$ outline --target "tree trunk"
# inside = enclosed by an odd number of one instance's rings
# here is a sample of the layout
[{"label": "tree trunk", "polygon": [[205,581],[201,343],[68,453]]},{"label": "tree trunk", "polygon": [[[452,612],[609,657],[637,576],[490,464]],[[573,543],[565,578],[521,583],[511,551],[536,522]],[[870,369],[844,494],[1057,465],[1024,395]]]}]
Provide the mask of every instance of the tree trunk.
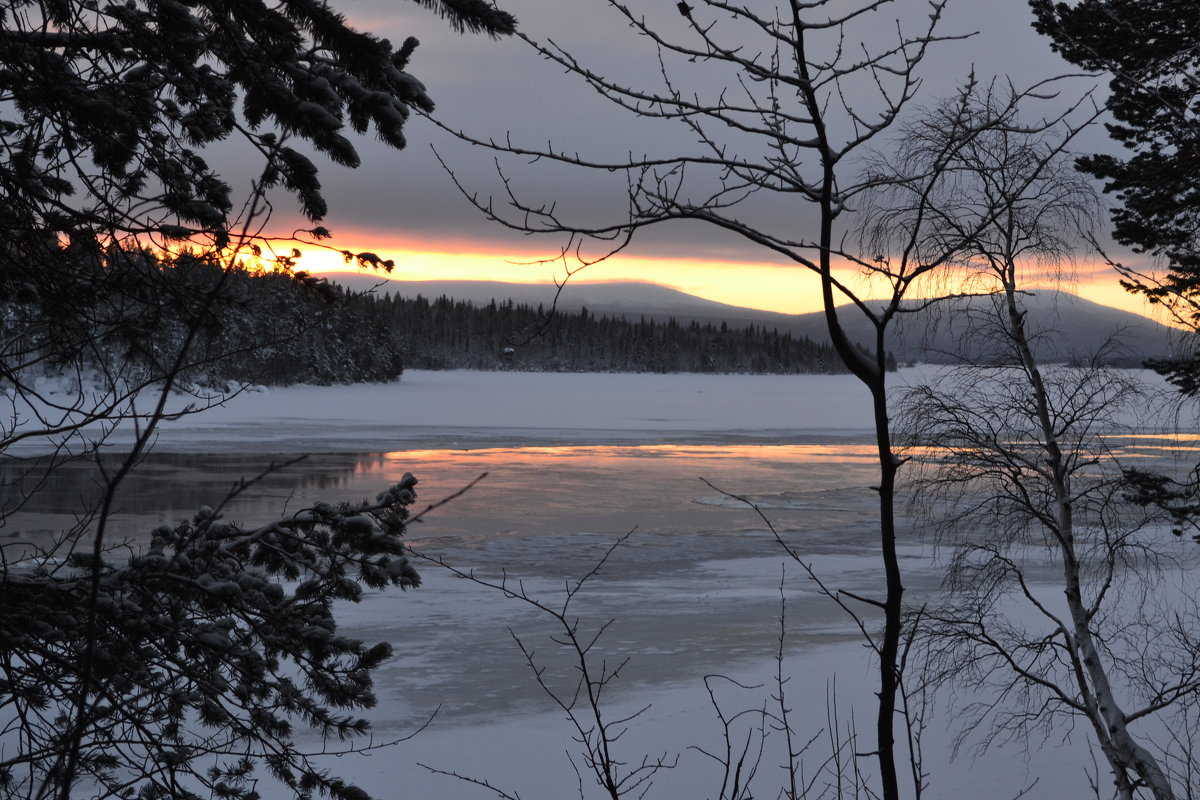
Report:
[{"label": "tree trunk", "polygon": [[1066,633],[1080,691],[1087,707],[1090,720],[1113,773],[1118,791],[1123,798],[1133,798],[1133,787],[1127,774],[1130,770],[1150,789],[1156,800],[1174,800],[1174,791],[1154,756],[1136,741],[1128,729],[1125,715],[1118,703],[1090,626],[1090,615],[1083,599],[1079,564],[1075,549],[1070,479],[1050,413],[1048,394],[1024,326],[1024,314],[1016,304],[1014,283],[1010,281],[1005,285],[1005,300],[1013,338],[1034,394],[1039,428],[1052,482],[1057,520],[1056,529],[1052,531],[1059,548],[1064,576],[1065,593],[1073,630]]}]

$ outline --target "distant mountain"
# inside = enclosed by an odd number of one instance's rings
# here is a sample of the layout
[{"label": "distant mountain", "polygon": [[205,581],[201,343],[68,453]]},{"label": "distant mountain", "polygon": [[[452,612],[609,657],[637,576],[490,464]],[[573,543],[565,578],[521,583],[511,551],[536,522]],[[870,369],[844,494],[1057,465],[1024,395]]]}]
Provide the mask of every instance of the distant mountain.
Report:
[{"label": "distant mountain", "polygon": [[[1093,303],[1064,291],[1039,291],[1025,297],[1030,329],[1038,332],[1038,356],[1046,360],[1085,360],[1103,349],[1106,364],[1132,365],[1171,353],[1172,330],[1146,317]],[[828,340],[823,313],[791,315],[744,308],[706,300],[662,286],[646,283],[627,282],[599,284],[568,284],[557,300],[557,309],[574,312],[585,306],[595,315],[664,321],[673,317],[677,322],[724,323],[731,327],[761,326],[824,343]],[[894,325],[887,347],[900,362],[953,363],[964,358],[988,361],[997,359],[994,336],[973,335],[989,317],[990,298],[973,298],[942,302],[928,309],[901,316]],[[549,308],[555,301],[555,286],[546,284],[521,284],[481,281],[384,281],[364,275],[330,275],[337,282],[359,291],[380,284],[379,292],[430,298],[445,296],[486,306],[493,299]],[[858,313],[847,307],[840,317],[852,339],[867,345],[874,335],[869,325]]]},{"label": "distant mountain", "polygon": [[[735,314],[753,315],[757,323],[758,315],[789,320],[791,315],[763,312],[710,301],[656,284],[635,282],[600,283],[568,283],[558,298],[557,308],[577,312],[583,305],[600,314],[618,315],[637,314],[686,314],[704,313],[704,317],[719,320]],[[531,284],[488,281],[402,281],[384,280],[368,275],[330,274],[329,278],[352,289],[363,290],[378,286],[378,292],[432,298],[444,295],[450,298],[485,305],[494,299],[498,302],[508,299],[535,307],[541,303],[548,309],[555,301],[556,287],[551,284]]]},{"label": "distant mountain", "polygon": [[[1105,365],[1138,366],[1147,359],[1168,356],[1178,332],[1140,315],[1103,306],[1063,291],[1043,290],[1024,296],[1027,331],[1031,334],[1036,354],[1043,361],[1086,362],[1097,356]],[[954,363],[964,360],[985,363],[1011,361],[1011,350],[1004,348],[992,297],[977,297],[945,301],[923,310],[901,315],[895,322],[888,346],[900,362],[921,361],[936,363]],[[851,337],[864,342],[873,332],[862,316],[847,310],[842,318]],[[800,315],[798,331],[823,331],[825,323],[821,314]]]}]

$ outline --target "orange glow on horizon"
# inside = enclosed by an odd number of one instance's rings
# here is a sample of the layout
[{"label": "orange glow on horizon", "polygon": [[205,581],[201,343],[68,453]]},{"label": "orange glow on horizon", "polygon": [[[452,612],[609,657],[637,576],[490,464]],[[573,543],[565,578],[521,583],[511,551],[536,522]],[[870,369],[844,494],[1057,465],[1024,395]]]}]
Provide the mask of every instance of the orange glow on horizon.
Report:
[{"label": "orange glow on horizon", "polygon": [[[801,266],[698,258],[667,258],[621,254],[576,272],[569,281],[581,284],[636,282],[656,284],[711,301],[739,307],[789,314],[809,313],[822,309],[817,275]],[[391,246],[364,235],[353,247],[340,242],[329,249],[298,243],[303,254],[298,267],[315,274],[370,274],[345,261],[339,251],[368,251],[395,262],[393,273],[379,278],[406,281],[481,281],[551,285],[565,276],[562,260],[541,260],[537,256],[467,248],[451,253],[430,243],[414,242]],[[1034,284],[1037,289],[1060,288],[1095,303],[1135,313],[1169,324],[1164,315],[1142,299],[1123,291],[1114,272],[1102,263],[1078,263],[1070,277],[1057,284],[1052,280]],[[879,297],[861,271],[848,267],[835,271],[836,276],[864,298]]]}]

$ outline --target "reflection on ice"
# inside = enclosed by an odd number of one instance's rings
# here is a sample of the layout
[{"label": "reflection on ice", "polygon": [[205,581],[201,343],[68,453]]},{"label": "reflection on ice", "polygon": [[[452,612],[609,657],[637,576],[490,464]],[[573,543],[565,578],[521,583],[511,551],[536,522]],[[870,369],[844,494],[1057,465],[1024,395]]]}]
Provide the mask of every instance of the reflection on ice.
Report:
[{"label": "reflection on ice", "polygon": [[875,446],[866,444],[784,444],[780,445],[758,444],[698,445],[676,444],[622,445],[534,445],[518,447],[499,447],[396,451],[383,454],[382,459],[410,462],[435,459],[442,462],[460,461],[509,463],[514,460],[537,459],[572,459],[576,460],[638,458],[740,459],[755,460],[767,459],[794,462],[817,461],[829,463],[852,462],[876,458]]},{"label": "reflection on ice", "polygon": [[[459,472],[487,469],[489,480],[421,532],[422,547],[491,576],[506,574],[540,597],[560,597],[565,581],[583,574],[614,538],[636,525],[637,531],[604,568],[576,610],[588,632],[613,621],[597,646],[597,658],[631,659],[611,696],[615,714],[651,705],[622,742],[628,754],[680,752],[682,769],[663,776],[656,796],[699,797],[711,786],[708,764],[686,748],[708,741],[716,725],[704,691],[704,675],[723,674],[756,688],[740,701],[752,705],[770,701],[772,660],[779,647],[781,603],[786,602],[785,661],[798,720],[805,735],[817,735],[826,724],[827,692],[836,692],[843,719],[870,718],[870,652],[848,618],[781,555],[778,543],[744,502],[714,492],[700,477],[759,506],[785,538],[833,588],[869,596],[880,586],[871,446],[859,443],[845,447],[714,448],[710,447],[586,447],[427,453],[439,481]],[[526,765],[555,759],[569,743],[570,732],[534,682],[511,640],[510,631],[535,647],[552,674],[569,680],[572,668],[548,637],[554,630],[515,603],[428,569],[429,591],[390,600],[405,617],[414,652],[387,666],[379,724],[395,726],[419,717],[434,701],[445,703],[432,728],[406,747],[412,760],[486,777],[530,797],[558,796],[545,787],[572,788],[571,775],[529,777]],[[987,783],[987,796],[1015,796],[1035,778],[1042,797],[1068,796],[1083,783],[1090,763],[1084,736],[995,749],[978,764],[966,755],[948,764],[954,720],[936,716],[925,743],[934,768],[930,796],[953,797]],[[918,532],[905,527],[902,556],[909,600],[916,606],[937,591],[941,566]],[[410,785],[432,796],[467,799],[481,796],[473,787],[413,769],[403,773]],[[1137,441],[1140,450],[1167,442]]]},{"label": "reflection on ice", "polygon": [[[419,550],[490,578],[507,575],[541,598],[560,597],[566,582],[591,568],[617,537],[634,530],[579,601],[580,624],[593,631],[613,620],[597,647],[597,656],[631,660],[611,695],[617,711],[653,704],[622,746],[683,753],[682,769],[664,778],[660,798],[701,796],[707,763],[686,748],[711,738],[713,719],[704,693],[703,676],[717,672],[763,688],[750,701],[769,700],[771,667],[779,647],[781,602],[786,602],[785,658],[804,732],[816,735],[826,723],[826,691],[836,690],[846,713],[859,700],[859,719],[870,718],[869,652],[854,624],[785,558],[773,536],[747,505],[710,487],[744,497],[759,506],[782,536],[834,588],[868,596],[879,587],[874,447],[862,440],[844,443],[493,447],[318,456],[269,475],[236,500],[227,515],[240,519],[266,518],[313,501],[368,497],[410,471],[419,476],[420,507],[452,494],[484,472],[486,479],[409,530],[410,540]],[[560,784],[528,766],[559,758],[571,735],[530,676],[511,634],[529,641],[552,669],[568,669],[542,620],[520,605],[428,564],[420,567],[426,584],[417,592],[372,594],[344,611],[344,632],[369,640],[393,641],[396,655],[377,675],[378,706],[373,713],[381,738],[407,732],[440,707],[431,729],[382,757],[343,761],[336,766],[386,797],[402,784],[406,795],[468,800],[487,793],[425,772],[416,762],[483,775],[532,798],[556,796],[545,787],[573,788],[570,772]],[[271,456],[150,456],[144,476],[126,488],[123,522],[131,530],[149,530],[166,514],[185,517],[241,476],[259,473]],[[1032,745],[1028,753],[998,750],[987,773],[1008,779],[1013,795],[1026,784],[1025,757],[1049,798],[1062,786],[1079,788],[1086,759],[1076,739],[1069,747]],[[905,526],[902,558],[911,603],[932,595],[942,578],[931,546]],[[56,525],[65,498],[92,484],[83,465],[42,506],[27,509],[47,530]],[[938,754],[933,796],[948,797],[979,782],[969,759],[947,768]],[[1127,453],[1161,457],[1164,447],[1200,447],[1200,439],[1144,435],[1113,442]],[[929,748],[946,747],[952,721],[937,718]]]}]

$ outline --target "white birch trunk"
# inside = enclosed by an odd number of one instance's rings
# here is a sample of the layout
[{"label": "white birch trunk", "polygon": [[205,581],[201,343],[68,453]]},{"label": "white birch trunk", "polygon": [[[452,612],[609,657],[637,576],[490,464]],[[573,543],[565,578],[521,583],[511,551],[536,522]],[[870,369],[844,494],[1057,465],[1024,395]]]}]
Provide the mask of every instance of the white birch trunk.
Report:
[{"label": "white birch trunk", "polygon": [[1024,314],[1016,304],[1014,282],[1010,279],[1005,282],[1005,299],[1013,338],[1032,389],[1037,410],[1039,431],[1050,471],[1056,507],[1057,529],[1052,531],[1058,543],[1064,576],[1065,594],[1073,628],[1067,635],[1079,689],[1100,744],[1113,772],[1118,792],[1122,798],[1132,798],[1135,785],[1127,774],[1133,771],[1140,783],[1148,787],[1156,800],[1174,800],[1174,794],[1169,781],[1154,756],[1132,736],[1128,728],[1125,714],[1118,703],[1090,626],[1090,616],[1082,595],[1079,564],[1075,548],[1070,479],[1052,419],[1048,394],[1024,327]]}]

